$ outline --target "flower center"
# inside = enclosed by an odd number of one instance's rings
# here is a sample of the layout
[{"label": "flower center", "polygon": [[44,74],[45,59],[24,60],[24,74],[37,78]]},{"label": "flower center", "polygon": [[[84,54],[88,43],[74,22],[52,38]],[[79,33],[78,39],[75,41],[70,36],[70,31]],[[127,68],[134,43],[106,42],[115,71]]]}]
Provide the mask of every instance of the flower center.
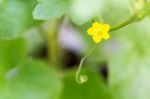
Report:
[{"label": "flower center", "polygon": [[102,29],[98,29],[97,32],[98,35],[101,35],[102,31]]}]

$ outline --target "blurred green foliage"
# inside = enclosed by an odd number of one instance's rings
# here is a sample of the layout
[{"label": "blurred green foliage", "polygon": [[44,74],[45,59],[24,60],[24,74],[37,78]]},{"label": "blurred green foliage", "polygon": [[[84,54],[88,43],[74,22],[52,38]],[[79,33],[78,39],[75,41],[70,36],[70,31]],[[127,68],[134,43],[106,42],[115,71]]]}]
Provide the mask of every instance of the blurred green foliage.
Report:
[{"label": "blurred green foliage", "polygon": [[3,76],[6,77],[2,80],[1,78],[0,87],[0,98],[3,99],[40,99],[58,99],[61,89],[62,85],[60,80],[56,72],[52,69],[48,67],[46,63],[38,60],[25,60],[27,61],[23,63],[18,66],[12,70],[9,70],[6,75]]},{"label": "blurred green foliage", "polygon": [[[64,64],[61,64],[62,58],[58,57],[57,61],[59,61],[59,66],[56,66],[49,61],[46,55],[42,53],[43,56],[36,58],[41,55],[40,51],[52,44],[50,43],[44,30],[50,29],[47,25],[47,21],[50,25],[51,20],[57,19],[60,23],[61,26],[66,17],[71,20],[69,25],[79,32],[76,33],[82,38],[84,42],[83,44],[88,46],[84,52],[76,53],[80,56],[86,53],[92,47],[93,43],[86,33],[86,31],[93,18],[99,21],[110,24],[112,26],[120,23],[137,12],[144,12],[143,8],[150,8],[149,5],[149,0],[0,0],[0,99],[86,99],[150,99],[150,71],[150,45],[149,47],[150,39],[150,19],[147,17],[139,22],[135,22],[119,29],[115,31],[111,32],[111,39],[107,41],[100,43],[99,47],[87,61],[85,73],[88,75],[88,81],[84,84],[78,84],[75,80],[75,75],[76,69],[64,69]],[[98,68],[101,68],[104,61],[107,66],[108,77],[105,77],[106,81],[103,79],[103,75],[99,72]],[[61,46],[58,47],[61,57],[66,58],[64,54],[65,52]],[[148,2],[146,5],[142,2]],[[56,36],[55,40],[59,39]],[[69,43],[69,39],[67,36],[68,41]],[[142,15],[141,13],[137,15]],[[60,67],[59,69],[55,67]]]},{"label": "blurred green foliage", "polygon": [[0,40],[0,66],[1,70],[5,69],[7,70],[12,68],[20,64],[24,60],[26,56],[26,52],[25,43],[23,40],[24,39],[16,39],[12,40]]},{"label": "blurred green foliage", "polygon": [[70,71],[66,77],[64,79],[64,89],[61,96],[61,99],[68,99],[72,98],[73,99],[85,99],[83,98],[90,99],[97,99],[98,97],[102,97],[104,99],[112,99],[112,97],[110,93],[109,89],[105,83],[103,82],[103,78],[98,75],[98,73],[92,72],[89,70],[87,70],[83,73],[87,73],[87,74],[89,78],[87,83],[86,81],[86,83],[82,85],[83,84],[79,85],[79,84],[75,82],[74,78],[75,74],[75,72]]},{"label": "blurred green foliage", "polygon": [[39,23],[38,21],[34,20],[33,21],[32,14],[32,10],[33,10],[36,3],[36,0],[22,0],[24,1],[16,0],[5,0],[0,2],[0,38],[15,38],[21,36],[21,34],[22,34],[28,29],[34,26],[38,23]]}]

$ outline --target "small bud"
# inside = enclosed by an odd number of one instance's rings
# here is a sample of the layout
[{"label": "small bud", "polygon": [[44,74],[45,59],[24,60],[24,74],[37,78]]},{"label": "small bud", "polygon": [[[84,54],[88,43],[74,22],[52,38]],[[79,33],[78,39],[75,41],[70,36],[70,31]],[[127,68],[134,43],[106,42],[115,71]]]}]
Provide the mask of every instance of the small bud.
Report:
[{"label": "small bud", "polygon": [[87,75],[81,75],[79,79],[80,79],[81,84],[87,82],[88,80],[88,79]]}]

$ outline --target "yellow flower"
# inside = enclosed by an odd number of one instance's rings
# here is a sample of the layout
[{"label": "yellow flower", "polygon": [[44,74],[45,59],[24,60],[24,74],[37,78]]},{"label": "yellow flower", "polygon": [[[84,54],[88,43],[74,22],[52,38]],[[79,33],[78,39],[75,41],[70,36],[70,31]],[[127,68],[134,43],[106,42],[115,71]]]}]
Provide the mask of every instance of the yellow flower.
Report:
[{"label": "yellow flower", "polygon": [[91,27],[87,30],[88,35],[92,36],[92,40],[93,39],[95,43],[100,43],[102,39],[109,39],[110,37],[109,33],[108,32],[110,28],[109,24],[103,24],[98,22],[94,22]]}]

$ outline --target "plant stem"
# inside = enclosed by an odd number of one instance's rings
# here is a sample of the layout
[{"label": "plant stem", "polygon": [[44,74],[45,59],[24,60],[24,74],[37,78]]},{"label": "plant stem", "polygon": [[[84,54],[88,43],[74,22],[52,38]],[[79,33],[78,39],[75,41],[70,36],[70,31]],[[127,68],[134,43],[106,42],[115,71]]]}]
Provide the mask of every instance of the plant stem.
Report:
[{"label": "plant stem", "polygon": [[55,67],[58,66],[59,62],[58,64],[58,48],[59,50],[58,45],[58,36],[59,24],[59,20],[53,20],[49,22],[48,25],[48,30],[46,34],[48,46],[48,50],[47,48],[48,52],[48,60],[51,64],[55,66]]},{"label": "plant stem", "polygon": [[136,13],[135,13],[126,20],[117,25],[112,27],[110,30],[110,31],[114,31],[119,29],[133,22],[142,20],[142,19],[150,13],[150,6],[149,8],[150,4],[146,4],[148,5],[140,11]]},{"label": "plant stem", "polygon": [[119,29],[135,21],[135,19],[136,15],[133,15],[121,23],[117,25],[112,27],[110,30],[110,31],[114,31]]},{"label": "plant stem", "polygon": [[87,75],[80,75],[81,70],[83,66],[84,61],[95,51],[98,46],[98,44],[95,44],[93,48],[87,53],[88,54],[84,56],[81,60],[76,74],[76,81],[80,84],[85,83],[88,79]]}]

